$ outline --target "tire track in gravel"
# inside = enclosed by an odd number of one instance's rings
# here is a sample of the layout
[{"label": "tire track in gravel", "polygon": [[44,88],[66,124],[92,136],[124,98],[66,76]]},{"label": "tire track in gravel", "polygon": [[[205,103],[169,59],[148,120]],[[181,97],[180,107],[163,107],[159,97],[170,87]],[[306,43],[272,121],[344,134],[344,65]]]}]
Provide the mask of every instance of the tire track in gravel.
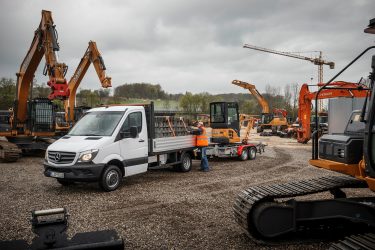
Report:
[{"label": "tire track in gravel", "polygon": [[[171,196],[174,198],[168,201],[164,200],[160,201],[156,200],[142,202],[135,205],[113,204],[113,206],[107,206],[101,209],[101,213],[106,214],[116,212],[114,213],[130,214],[136,212],[147,211],[165,207],[173,204],[186,202],[186,200],[206,200],[210,198],[214,199],[219,195],[226,193],[232,193],[245,188],[242,187],[244,182],[246,183],[254,177],[259,177],[265,174],[269,175],[272,172],[275,180],[279,177],[285,175],[284,171],[280,171],[282,168],[296,169],[298,167],[290,166],[294,161],[290,153],[280,148],[274,148],[277,157],[282,160],[277,163],[279,164],[274,164],[274,159],[270,158],[265,164],[252,164],[256,167],[255,174],[252,167],[250,172],[240,176],[230,177],[230,182],[228,182],[228,176],[223,176],[207,183],[194,185],[186,188],[188,195],[182,197],[177,193]],[[300,168],[296,171],[302,171]],[[268,178],[267,182],[271,180]]]},{"label": "tire track in gravel", "polygon": [[[237,193],[252,186],[258,185],[262,185],[273,182],[280,181],[281,177],[284,179],[293,176],[299,176],[298,174],[304,171],[310,167],[304,162],[297,160],[293,159],[291,155],[288,151],[278,147],[274,148],[277,158],[283,159],[275,164],[274,158],[271,164],[272,164],[268,169],[266,164],[259,164],[263,170],[255,172],[247,173],[241,176],[231,177],[230,183],[226,182],[223,184],[224,177],[222,180],[215,181],[208,183],[196,185],[192,188],[193,190],[197,188],[202,189],[215,198],[219,196],[224,194]],[[260,177],[260,181],[253,182],[254,179],[259,179]]]}]

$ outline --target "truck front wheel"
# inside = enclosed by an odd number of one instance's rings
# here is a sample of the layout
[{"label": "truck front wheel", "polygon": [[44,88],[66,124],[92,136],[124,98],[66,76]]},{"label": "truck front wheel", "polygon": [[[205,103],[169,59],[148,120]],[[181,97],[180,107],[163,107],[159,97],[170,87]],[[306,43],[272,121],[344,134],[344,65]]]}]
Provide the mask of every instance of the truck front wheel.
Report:
[{"label": "truck front wheel", "polygon": [[189,172],[191,170],[192,166],[192,159],[190,154],[186,152],[183,152],[181,156],[181,162],[178,166],[178,170],[182,172]]},{"label": "truck front wheel", "polygon": [[113,165],[109,165],[103,172],[103,173],[99,182],[100,187],[105,191],[109,192],[117,189],[121,182],[122,177],[120,169],[117,166]]}]

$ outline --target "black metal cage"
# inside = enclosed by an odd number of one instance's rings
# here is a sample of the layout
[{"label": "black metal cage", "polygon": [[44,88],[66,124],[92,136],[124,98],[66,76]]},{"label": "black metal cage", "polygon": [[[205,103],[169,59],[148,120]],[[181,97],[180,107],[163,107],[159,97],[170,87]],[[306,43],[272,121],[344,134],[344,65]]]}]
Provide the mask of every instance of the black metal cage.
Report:
[{"label": "black metal cage", "polygon": [[55,122],[56,110],[55,106],[49,99],[43,98],[37,98],[32,100],[28,101],[28,109],[29,117],[28,121],[29,123],[29,127],[32,132],[55,132]]}]

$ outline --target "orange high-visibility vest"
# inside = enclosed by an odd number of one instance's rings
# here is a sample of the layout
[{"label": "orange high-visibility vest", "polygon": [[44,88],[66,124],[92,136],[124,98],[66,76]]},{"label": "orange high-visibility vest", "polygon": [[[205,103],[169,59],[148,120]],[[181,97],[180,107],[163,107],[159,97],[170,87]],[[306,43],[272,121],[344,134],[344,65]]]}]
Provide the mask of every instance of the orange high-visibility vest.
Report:
[{"label": "orange high-visibility vest", "polygon": [[204,147],[208,146],[208,138],[206,134],[206,129],[203,127],[201,127],[202,131],[202,134],[201,135],[197,135],[196,138],[196,146],[199,147]]}]

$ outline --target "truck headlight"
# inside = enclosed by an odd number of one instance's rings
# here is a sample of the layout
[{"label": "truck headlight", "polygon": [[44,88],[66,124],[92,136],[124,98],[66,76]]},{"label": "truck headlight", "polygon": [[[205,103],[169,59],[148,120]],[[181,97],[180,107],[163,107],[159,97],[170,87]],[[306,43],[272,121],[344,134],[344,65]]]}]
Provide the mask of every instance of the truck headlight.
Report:
[{"label": "truck headlight", "polygon": [[95,149],[96,150],[91,150],[82,152],[80,153],[78,161],[81,162],[88,162],[94,159],[96,155],[97,155],[99,150]]}]

